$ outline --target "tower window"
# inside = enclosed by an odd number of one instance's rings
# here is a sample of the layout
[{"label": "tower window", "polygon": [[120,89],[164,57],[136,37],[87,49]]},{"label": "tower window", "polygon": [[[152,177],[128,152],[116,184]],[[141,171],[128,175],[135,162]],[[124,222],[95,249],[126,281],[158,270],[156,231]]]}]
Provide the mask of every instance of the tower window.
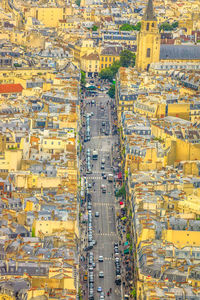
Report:
[{"label": "tower window", "polygon": [[149,29],[149,23],[147,23],[146,28],[147,32]]},{"label": "tower window", "polygon": [[147,48],[147,57],[150,57],[150,48]]}]

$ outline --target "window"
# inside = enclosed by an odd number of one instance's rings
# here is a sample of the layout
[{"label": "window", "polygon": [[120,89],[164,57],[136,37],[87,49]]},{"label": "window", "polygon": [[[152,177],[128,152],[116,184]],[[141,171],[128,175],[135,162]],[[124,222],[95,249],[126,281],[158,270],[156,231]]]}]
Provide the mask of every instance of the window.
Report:
[{"label": "window", "polygon": [[104,57],[102,57],[102,61],[104,61]]},{"label": "window", "polygon": [[154,23],[152,23],[152,27],[154,27]]},{"label": "window", "polygon": [[147,23],[146,28],[147,32],[149,29],[149,23]]},{"label": "window", "polygon": [[111,62],[111,57],[109,57],[109,61]]},{"label": "window", "polygon": [[107,64],[105,64],[105,68],[107,68]]},{"label": "window", "polygon": [[150,57],[150,48],[147,48],[147,57]]},{"label": "window", "polygon": [[107,62],[107,57],[105,57],[105,61]]},{"label": "window", "polygon": [[113,62],[115,62],[115,58],[113,58]]},{"label": "window", "polygon": [[103,68],[103,64],[101,64],[101,68]]}]

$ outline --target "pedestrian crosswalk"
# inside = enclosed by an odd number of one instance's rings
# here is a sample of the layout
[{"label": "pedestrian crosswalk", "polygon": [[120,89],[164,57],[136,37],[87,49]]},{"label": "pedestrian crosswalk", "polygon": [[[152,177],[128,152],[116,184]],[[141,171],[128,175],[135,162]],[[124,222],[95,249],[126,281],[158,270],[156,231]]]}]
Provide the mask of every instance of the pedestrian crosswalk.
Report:
[{"label": "pedestrian crosswalk", "polygon": [[113,207],[113,203],[105,202],[94,202],[92,203],[96,206],[97,205],[98,207],[98,205],[102,206]]},{"label": "pedestrian crosswalk", "polygon": [[110,233],[98,233],[95,235],[100,236],[116,236],[116,233],[112,232]]},{"label": "pedestrian crosswalk", "polygon": [[95,180],[99,180],[102,179],[102,176],[88,176],[87,179]]}]

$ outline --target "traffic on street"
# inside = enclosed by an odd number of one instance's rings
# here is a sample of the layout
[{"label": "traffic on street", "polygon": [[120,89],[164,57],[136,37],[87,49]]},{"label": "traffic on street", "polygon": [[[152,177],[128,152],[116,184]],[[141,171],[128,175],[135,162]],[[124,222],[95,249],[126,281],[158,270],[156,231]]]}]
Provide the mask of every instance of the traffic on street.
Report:
[{"label": "traffic on street", "polygon": [[115,125],[116,118],[113,101],[106,93],[106,91],[99,91],[95,97],[85,97],[81,106],[82,128],[80,135],[81,151],[81,162],[80,175],[84,182],[84,196],[81,202],[81,240],[80,244],[81,256],[81,275],[82,295],[83,299],[122,299],[122,277],[121,254],[118,231],[119,228],[117,219],[119,207],[115,199],[115,189],[117,184],[120,185],[120,179],[118,184],[116,178],[119,178],[120,170],[119,139]]}]

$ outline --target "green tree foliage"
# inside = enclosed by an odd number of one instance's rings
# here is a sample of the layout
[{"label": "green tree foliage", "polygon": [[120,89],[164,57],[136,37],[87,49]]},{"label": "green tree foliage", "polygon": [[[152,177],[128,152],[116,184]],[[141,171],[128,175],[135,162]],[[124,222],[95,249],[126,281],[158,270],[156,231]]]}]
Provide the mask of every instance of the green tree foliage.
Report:
[{"label": "green tree foliage", "polygon": [[99,74],[99,76],[101,79],[108,80],[111,82],[113,81],[113,73],[111,69],[109,68],[105,68],[107,69],[102,69]]},{"label": "green tree foliage", "polygon": [[112,98],[115,98],[115,86],[113,83],[108,91],[108,95]]},{"label": "green tree foliage", "polygon": [[81,71],[81,85],[85,86],[86,82],[86,75],[84,71]]},{"label": "green tree foliage", "polygon": [[165,31],[172,31],[176,28],[178,27],[178,22],[174,22],[171,24],[167,22],[164,22],[164,23],[160,25],[160,28],[159,26],[160,31],[164,30]]},{"label": "green tree foliage", "polygon": [[93,31],[97,31],[98,29],[99,28],[95,25],[93,25],[92,30]]},{"label": "green tree foliage", "polygon": [[123,50],[120,54],[120,63],[122,67],[130,67],[128,66],[134,67],[135,65],[135,59],[136,57],[134,53],[128,50]]},{"label": "green tree foliage", "polygon": [[77,0],[75,1],[76,5],[80,7],[80,4],[81,0]]},{"label": "green tree foliage", "polygon": [[120,68],[121,64],[119,60],[118,60],[114,62],[113,63],[110,68],[113,74],[113,76],[114,78],[117,73],[119,68]]},{"label": "green tree foliage", "polygon": [[125,197],[126,196],[126,192],[125,185],[123,185],[118,192],[117,192],[115,196],[117,197],[121,197],[121,196]]},{"label": "green tree foliage", "polygon": [[139,31],[141,27],[141,22],[138,22],[136,25],[124,24],[120,27],[120,31],[131,31],[135,30]]}]

